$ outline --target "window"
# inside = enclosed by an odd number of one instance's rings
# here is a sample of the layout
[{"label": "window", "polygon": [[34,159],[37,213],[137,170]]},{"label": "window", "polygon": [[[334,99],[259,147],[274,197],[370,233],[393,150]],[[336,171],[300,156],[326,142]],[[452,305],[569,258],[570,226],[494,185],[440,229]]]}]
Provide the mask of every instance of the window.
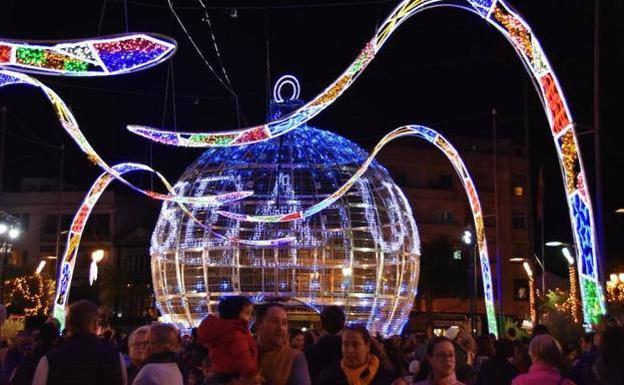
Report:
[{"label": "window", "polygon": [[[44,225],[42,230],[43,234],[50,235],[56,235],[57,231],[58,223],[58,214],[46,214]],[[68,229],[71,223],[72,215],[68,214],[63,214],[61,220],[61,224],[60,231],[64,231]]]},{"label": "window", "polygon": [[513,230],[514,229],[523,229],[526,227],[526,223],[525,212],[513,211],[512,214],[511,222]]},{"label": "window", "polygon": [[449,224],[453,224],[455,222],[453,212],[449,211],[442,211],[440,214],[440,219],[441,223]]},{"label": "window", "polygon": [[511,192],[513,196],[522,197],[525,193],[526,179],[524,176],[520,175],[512,175],[511,178]]},{"label": "window", "polygon": [[514,300],[519,301],[529,301],[529,284],[527,279],[514,279]]},{"label": "window", "polygon": [[452,187],[452,176],[450,175],[440,175],[438,178],[438,187],[442,189],[451,189]]}]

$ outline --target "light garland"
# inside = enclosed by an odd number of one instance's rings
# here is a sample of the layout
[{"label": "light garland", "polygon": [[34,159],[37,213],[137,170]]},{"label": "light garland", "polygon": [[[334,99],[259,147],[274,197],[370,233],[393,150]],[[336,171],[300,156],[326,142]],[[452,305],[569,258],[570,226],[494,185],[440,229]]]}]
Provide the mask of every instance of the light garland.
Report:
[{"label": "light garland", "polygon": [[620,304],[624,305],[624,273],[617,274],[611,274],[610,279],[606,284],[607,298],[608,302],[614,304]]},{"label": "light garland", "polygon": [[53,281],[44,278],[39,274],[33,274],[33,275],[14,278],[5,282],[5,286],[8,288],[7,293],[7,305],[13,304],[17,298],[21,298],[24,302],[24,315],[28,316],[47,315],[50,307],[50,303],[54,290],[54,286]]},{"label": "light garland", "polygon": [[142,34],[127,34],[91,39],[66,42],[59,41],[53,42],[25,42],[0,39],[0,66],[7,67],[23,72],[48,75],[53,74],[75,76],[108,76],[139,71],[158,64],[172,56],[176,49],[176,43],[171,39],[161,35],[140,33]]},{"label": "light garland", "polygon": [[[403,0],[390,14],[377,30],[375,35],[351,64],[334,82],[312,100],[289,115],[258,126],[223,132],[175,132],[137,125],[128,125],[129,130],[150,140],[170,145],[194,147],[237,146],[270,139],[286,133],[304,124],[330,105],[348,89],[373,59],[391,35],[401,24],[420,11],[436,6],[456,6],[476,13],[502,33],[516,50],[536,85],[537,90],[543,102],[562,168],[575,242],[578,250],[585,243],[585,254],[578,256],[580,267],[582,262],[591,265],[589,269],[579,269],[579,275],[584,321],[587,325],[598,322],[601,315],[607,312],[598,273],[597,251],[595,247],[595,230],[590,197],[582,187],[586,179],[576,138],[573,121],[558,81],[537,38],[527,23],[507,5],[506,0],[463,0],[464,5],[455,3],[445,4],[435,0]],[[575,205],[589,215],[579,223]],[[563,140],[558,140],[563,134]]]}]

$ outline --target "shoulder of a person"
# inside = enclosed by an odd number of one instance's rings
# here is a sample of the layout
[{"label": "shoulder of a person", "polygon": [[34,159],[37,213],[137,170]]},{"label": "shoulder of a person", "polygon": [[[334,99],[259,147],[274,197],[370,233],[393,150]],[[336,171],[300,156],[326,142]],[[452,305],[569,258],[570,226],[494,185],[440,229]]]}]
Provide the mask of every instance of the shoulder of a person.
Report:
[{"label": "shoulder of a person", "polygon": [[342,374],[343,373],[339,363],[334,362],[319,372],[318,379],[318,383],[323,383],[323,381],[327,381],[343,377]]}]

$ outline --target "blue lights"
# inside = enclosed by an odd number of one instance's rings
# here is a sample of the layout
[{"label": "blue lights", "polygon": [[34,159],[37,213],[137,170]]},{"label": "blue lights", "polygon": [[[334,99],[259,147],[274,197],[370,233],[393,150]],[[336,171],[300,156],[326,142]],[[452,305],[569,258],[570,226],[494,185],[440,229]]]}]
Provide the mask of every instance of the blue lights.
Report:
[{"label": "blue lights", "polygon": [[595,277],[593,253],[592,234],[590,219],[590,213],[588,208],[581,198],[578,193],[573,195],[572,202],[573,213],[577,236],[581,247],[580,256],[582,261],[581,270],[582,273],[591,277]]}]

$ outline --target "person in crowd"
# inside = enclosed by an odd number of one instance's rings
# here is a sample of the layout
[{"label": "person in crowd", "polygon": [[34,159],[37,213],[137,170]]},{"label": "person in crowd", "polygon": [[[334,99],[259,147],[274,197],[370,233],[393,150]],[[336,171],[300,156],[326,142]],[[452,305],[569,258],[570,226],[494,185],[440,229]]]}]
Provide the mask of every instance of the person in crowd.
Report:
[{"label": "person in crowd", "polygon": [[205,379],[201,368],[191,368],[189,371],[185,385],[200,385],[204,384]]},{"label": "person in crowd", "polygon": [[504,338],[495,342],[494,344],[495,356],[483,362],[477,374],[475,385],[510,385],[513,379],[518,373],[514,365],[510,363],[510,359],[513,357],[514,351],[514,346],[511,340]]},{"label": "person in crowd", "polygon": [[476,347],[475,341],[469,333],[465,329],[457,327],[451,327],[445,332],[445,336],[452,341],[455,346],[455,370],[457,378],[460,382],[468,383],[474,376],[474,372],[473,365]]},{"label": "person in crowd", "polygon": [[477,346],[477,350],[475,356],[474,363],[473,367],[474,367],[475,374],[479,375],[478,374],[483,364],[488,360],[495,356],[495,349],[492,336],[488,334],[485,334],[478,337],[476,342]]},{"label": "person in crowd", "polygon": [[344,328],[341,337],[342,358],[338,363],[334,363],[320,372],[318,376],[316,384],[321,385],[392,385],[394,376],[381,365],[378,357],[372,353],[371,337],[367,329],[363,326],[349,326]]},{"label": "person in crowd", "polygon": [[294,349],[301,350],[299,351],[304,351],[305,344],[305,340],[304,333],[300,330],[295,330],[290,336],[290,346]]},{"label": "person in crowd", "polygon": [[562,350],[560,345],[550,334],[538,334],[532,338],[529,347],[529,354],[531,358],[532,364],[529,369],[528,373],[519,375],[512,381],[512,385],[575,385],[573,381],[563,378],[558,368],[562,366],[563,360]]},{"label": "person in crowd", "polygon": [[528,340],[525,341],[523,338],[514,341],[514,356],[510,362],[514,365],[518,374],[522,374],[527,373],[531,364],[531,359],[528,352]]},{"label": "person in crowd", "polygon": [[207,382],[217,384],[226,384],[236,379],[243,384],[255,384],[260,382],[258,362],[258,350],[255,342],[249,331],[249,325],[253,312],[253,304],[247,297],[239,296],[229,296],[222,299],[218,306],[219,317],[210,314],[201,322],[197,333],[199,342],[208,349],[211,362],[213,375]]},{"label": "person in crowd", "polygon": [[346,318],[341,308],[337,306],[327,306],[322,311],[320,316],[322,335],[314,345],[306,351],[306,357],[310,373],[311,381],[316,384],[316,379],[319,373],[333,363],[339,362],[342,357],[342,346],[341,333],[344,327]]},{"label": "person in crowd", "polygon": [[127,383],[124,358],[114,347],[98,338],[96,334],[99,313],[97,305],[85,300],[74,302],[70,307],[66,320],[68,337],[61,345],[51,350],[40,359],[35,372],[32,385],[54,385],[58,384],[67,385],[118,385]]},{"label": "person in crowd", "polygon": [[598,356],[598,350],[594,343],[594,333],[585,333],[580,339],[581,356],[573,363],[571,375],[571,379],[578,385],[599,385],[593,371],[593,367]]},{"label": "person in crowd", "polygon": [[305,357],[303,353],[288,346],[288,320],[285,308],[280,303],[268,303],[257,308],[256,317],[256,327],[257,341],[260,359],[260,373],[264,380],[266,385],[310,385],[309,373]]},{"label": "person in crowd", "polygon": [[602,336],[598,357],[595,366],[596,375],[601,385],[609,385],[624,384],[624,367],[623,363],[624,353],[624,327],[616,326],[607,329]]},{"label": "person in crowd", "polygon": [[9,382],[10,385],[28,385],[32,384],[34,374],[39,360],[52,349],[56,346],[59,338],[59,332],[55,324],[47,321],[40,329],[35,338],[34,348],[28,351],[23,360],[17,367],[11,375]]},{"label": "person in crowd", "polygon": [[137,369],[146,358],[147,334],[149,330],[149,326],[145,325],[134,330],[129,336],[128,343],[129,363],[126,368],[129,383],[131,384],[137,372]]},{"label": "person in crowd", "polygon": [[395,335],[387,339],[384,344],[385,349],[389,360],[392,365],[393,370],[392,372],[395,376],[400,377],[406,376],[408,373],[408,367],[409,363],[406,358],[401,347],[401,336]]},{"label": "person in crowd", "polygon": [[183,385],[183,377],[176,360],[176,352],[180,349],[181,342],[178,330],[175,326],[168,324],[154,324],[149,327],[147,334],[146,358],[138,369],[132,385]]},{"label": "person in crowd", "polygon": [[207,349],[198,341],[198,328],[191,328],[191,335],[186,334],[183,338],[183,347],[178,354],[178,362],[180,363],[182,372],[184,379],[188,379],[189,371],[195,368],[198,368],[202,366],[202,361],[208,354]]},{"label": "person in crowd", "polygon": [[15,337],[15,343],[7,351],[4,362],[5,380],[9,380],[14,371],[23,361],[26,356],[32,353],[32,349],[34,348],[34,337],[30,330],[20,330]]},{"label": "person in crowd", "polygon": [[427,344],[427,361],[430,367],[430,371],[429,378],[425,380],[416,383],[416,385],[463,385],[463,383],[458,381],[455,373],[456,351],[456,346],[448,337],[435,337]]}]

